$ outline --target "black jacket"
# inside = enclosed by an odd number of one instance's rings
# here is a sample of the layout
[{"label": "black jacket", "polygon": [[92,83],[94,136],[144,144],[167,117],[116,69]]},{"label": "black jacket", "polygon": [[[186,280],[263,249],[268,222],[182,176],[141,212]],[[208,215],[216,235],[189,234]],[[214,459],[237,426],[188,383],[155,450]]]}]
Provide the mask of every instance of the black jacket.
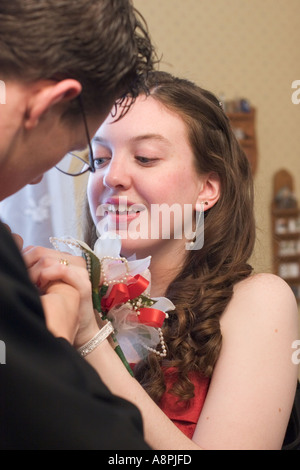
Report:
[{"label": "black jacket", "polygon": [[44,316],[38,292],[29,279],[24,262],[10,234],[0,221],[0,340],[4,342],[6,351],[6,364],[0,364],[0,449],[72,450],[70,449],[145,450],[149,449],[143,438],[141,415],[135,406],[111,394],[92,367],[80,356],[66,340],[56,338],[46,329]]}]

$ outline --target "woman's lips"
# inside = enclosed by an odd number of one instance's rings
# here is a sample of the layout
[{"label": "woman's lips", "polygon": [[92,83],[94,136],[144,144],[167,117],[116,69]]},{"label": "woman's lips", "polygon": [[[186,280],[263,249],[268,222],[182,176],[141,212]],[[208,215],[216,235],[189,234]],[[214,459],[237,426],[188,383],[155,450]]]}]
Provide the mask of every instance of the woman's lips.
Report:
[{"label": "woman's lips", "polygon": [[134,204],[130,206],[119,204],[120,205],[111,204],[107,204],[105,208],[105,212],[108,213],[119,215],[130,215],[135,214],[140,212],[144,209],[139,205]]},{"label": "woman's lips", "polygon": [[104,204],[102,209],[104,216],[108,217],[115,226],[116,229],[126,229],[131,221],[139,217],[140,213],[146,209],[144,205],[138,204],[134,204],[130,205],[124,204]]}]

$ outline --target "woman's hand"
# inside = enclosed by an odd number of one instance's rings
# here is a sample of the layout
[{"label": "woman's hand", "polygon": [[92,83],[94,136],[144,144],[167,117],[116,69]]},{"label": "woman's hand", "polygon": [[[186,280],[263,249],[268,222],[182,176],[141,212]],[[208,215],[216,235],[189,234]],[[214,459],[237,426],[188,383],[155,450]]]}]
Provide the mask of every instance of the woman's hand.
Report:
[{"label": "woman's hand", "polygon": [[77,348],[92,338],[99,329],[95,316],[92,301],[92,295],[91,286],[85,260],[81,257],[71,255],[67,253],[41,247],[27,247],[23,252],[24,259],[27,265],[30,277],[32,281],[39,289],[44,310],[48,329],[56,336],[64,337]]}]

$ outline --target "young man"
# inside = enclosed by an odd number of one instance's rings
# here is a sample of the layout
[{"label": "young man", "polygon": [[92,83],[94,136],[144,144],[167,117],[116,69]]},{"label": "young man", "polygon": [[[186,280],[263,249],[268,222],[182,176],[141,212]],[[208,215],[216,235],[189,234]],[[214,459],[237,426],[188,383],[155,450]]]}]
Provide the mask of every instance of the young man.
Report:
[{"label": "young man", "polygon": [[[29,183],[35,183],[69,151],[86,147],[90,138],[105,118],[114,102],[128,91],[133,92],[141,73],[152,68],[154,52],[145,25],[128,0],[0,0],[0,79],[6,94],[0,105],[0,201]],[[1,343],[0,396],[0,449],[149,449],[143,438],[141,415],[133,405],[112,395],[103,384],[97,374],[79,355],[66,339],[54,337],[46,328],[44,311],[75,319],[73,314],[78,308],[77,292],[71,289],[68,303],[63,303],[56,285],[43,300],[43,307],[36,287],[31,284],[22,257],[9,231],[0,222],[0,339]]]}]

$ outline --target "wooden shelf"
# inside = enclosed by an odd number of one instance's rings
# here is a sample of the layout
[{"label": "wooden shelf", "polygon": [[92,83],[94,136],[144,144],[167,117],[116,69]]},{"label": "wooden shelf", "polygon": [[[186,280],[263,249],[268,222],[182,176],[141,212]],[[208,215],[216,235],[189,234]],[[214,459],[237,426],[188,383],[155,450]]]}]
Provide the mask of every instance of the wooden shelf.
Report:
[{"label": "wooden shelf", "polygon": [[280,209],[273,206],[273,208],[272,212],[274,216],[279,217],[289,217],[293,216],[297,217],[299,213],[299,211],[298,207],[294,208],[292,208]]},{"label": "wooden shelf", "polygon": [[245,112],[228,112],[227,114],[230,120],[234,122],[238,123],[241,121],[246,121],[248,122],[253,121],[255,114],[255,108],[250,108],[252,109],[248,112],[244,111]]},{"label": "wooden shelf", "polygon": [[286,240],[298,240],[300,236],[300,233],[298,232],[289,232],[279,233],[275,232],[274,235],[274,236],[277,241]]},{"label": "wooden shelf", "polygon": [[300,259],[300,255],[298,254],[296,255],[277,255],[277,262],[287,263],[292,262],[298,262]]},{"label": "wooden shelf", "polygon": [[282,279],[284,279],[287,283],[292,285],[296,285],[300,284],[300,277],[282,277]]},{"label": "wooden shelf", "polygon": [[[273,263],[273,269],[274,273],[280,276],[289,284],[293,291],[298,302],[300,302],[300,230],[299,226],[300,222],[300,210],[297,202],[293,195],[294,189],[293,179],[291,174],[285,170],[280,170],[274,175],[273,188],[273,201],[271,207],[272,231]],[[291,254],[287,253],[282,253],[282,250],[291,251]],[[278,231],[278,227],[282,227],[282,231]],[[277,197],[281,194],[281,198]]]},{"label": "wooden shelf", "polygon": [[253,174],[255,174],[257,166],[257,144],[255,123],[256,115],[256,111],[253,107],[249,112],[228,112],[227,115],[230,121],[232,129],[235,133],[240,144],[250,162]]}]

